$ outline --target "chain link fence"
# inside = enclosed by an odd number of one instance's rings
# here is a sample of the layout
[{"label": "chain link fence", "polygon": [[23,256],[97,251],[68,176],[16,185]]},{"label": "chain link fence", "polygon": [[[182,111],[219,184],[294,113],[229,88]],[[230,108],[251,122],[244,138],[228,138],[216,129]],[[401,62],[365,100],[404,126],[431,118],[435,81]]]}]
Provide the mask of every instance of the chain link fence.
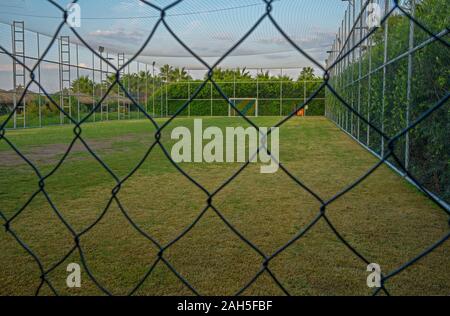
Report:
[{"label": "chain link fence", "polygon": [[[385,33],[389,20],[397,11],[413,25],[429,36],[428,44],[435,41],[448,56],[449,44],[446,37],[425,25],[398,1],[386,1],[381,26],[363,30],[362,19],[367,13],[366,7],[373,1],[361,1],[358,17],[353,12],[353,24],[350,18],[345,19],[346,29],[341,30],[326,66],[313,58],[290,38],[274,18],[272,0],[262,0],[266,7],[265,12],[237,43],[212,65],[208,64],[175,34],[165,19],[167,12],[183,1],[178,0],[165,7],[158,7],[150,1],[140,1],[161,13],[141,48],[119,68],[100,52],[89,46],[75,28],[70,28],[77,39],[110,69],[113,75],[110,84],[86,115],[79,119],[72,114],[60,101],[46,91],[38,79],[38,69],[46,57],[52,45],[56,42],[68,16],[67,11],[54,0],[48,1],[61,11],[61,21],[53,37],[33,64],[28,64],[1,44],[0,50],[13,59],[15,64],[25,68],[27,74],[23,90],[13,110],[0,125],[0,141],[4,142],[34,170],[39,187],[13,216],[8,217],[0,211],[5,229],[34,260],[40,271],[40,283],[36,291],[38,295],[45,283],[56,295],[57,290],[49,279],[49,274],[74,252],[78,251],[84,268],[91,279],[101,291],[108,295],[112,293],[98,281],[88,265],[80,238],[89,232],[105,214],[113,202],[117,205],[135,230],[159,249],[157,259],[149,266],[146,274],[128,294],[134,294],[152,273],[157,264],[162,263],[195,295],[201,294],[183,275],[178,272],[165,256],[168,248],[182,238],[194,227],[207,211],[215,212],[227,227],[243,242],[261,257],[260,270],[235,294],[240,295],[265,273],[270,277],[285,294],[290,295],[288,290],[272,271],[271,262],[293,244],[300,239],[320,221],[325,222],[337,238],[358,258],[366,264],[371,263],[343,237],[327,215],[327,207],[351,191],[372,174],[382,165],[389,162],[397,168],[435,204],[449,216],[450,211],[443,201],[430,192],[409,170],[405,162],[406,156],[399,157],[399,147],[405,147],[404,138],[415,128],[423,126],[427,119],[444,108],[450,95],[447,90],[434,102],[414,117],[409,116],[408,122],[389,135],[386,126],[379,126],[363,109],[363,103],[354,100],[362,100],[363,75],[361,71],[361,64],[353,55],[362,56],[362,46],[384,28]],[[279,121],[274,127],[280,127],[327,90],[327,116],[361,142],[364,133],[376,136],[380,141],[379,161],[361,177],[326,201],[293,174],[280,162],[278,167],[320,203],[320,207],[312,221],[299,231],[287,242],[272,253],[265,253],[235,227],[214,204],[214,198],[249,166],[251,158],[215,190],[209,191],[174,162],[162,141],[162,134],[173,121],[182,114],[209,84],[216,89],[220,97],[250,125],[260,130],[253,120],[241,113],[231,100],[232,96],[227,94],[214,77],[216,67],[251,35],[263,21],[269,21],[296,50],[323,72],[323,79],[313,92]],[[118,195],[125,182],[137,171],[155,147],[160,147],[167,158],[179,172],[204,193],[206,206],[187,228],[169,243],[161,244],[143,230],[128,216],[119,199]],[[157,122],[152,114],[129,90],[121,80],[122,73],[140,54],[159,28],[166,28],[173,38],[207,69],[206,77],[177,109],[163,122]],[[83,125],[91,119],[111,94],[116,92],[130,101],[144,119],[156,129],[153,142],[140,162],[124,178],[119,178],[94,151],[83,138]],[[99,218],[83,231],[76,231],[67,221],[52,201],[46,189],[46,182],[61,166],[76,141],[80,141],[93,158],[98,161],[115,182],[109,201]],[[65,154],[51,171],[44,174],[11,142],[6,133],[8,125],[21,111],[28,90],[33,84],[38,86],[40,91],[45,97],[73,127],[73,139]],[[44,268],[41,260],[14,229],[13,220],[20,216],[25,208],[42,192],[48,204],[73,237],[73,247],[60,261],[48,269]],[[374,291],[374,295],[382,292],[390,294],[385,285],[390,279],[426,256],[446,241],[450,236],[449,231],[417,256],[392,271],[382,275],[381,286]],[[384,77],[389,78],[386,59],[380,69]],[[356,12],[357,1],[350,1],[349,11]],[[351,72],[353,79],[344,78],[346,69],[357,69]],[[389,92],[389,85],[385,81],[382,85],[384,93]],[[255,152],[266,151],[271,155],[268,149],[262,146]],[[408,91],[412,92],[414,86],[409,86]],[[406,56],[411,56],[412,48]],[[354,88],[343,88],[347,85]],[[355,72],[359,80],[355,80]]]}]

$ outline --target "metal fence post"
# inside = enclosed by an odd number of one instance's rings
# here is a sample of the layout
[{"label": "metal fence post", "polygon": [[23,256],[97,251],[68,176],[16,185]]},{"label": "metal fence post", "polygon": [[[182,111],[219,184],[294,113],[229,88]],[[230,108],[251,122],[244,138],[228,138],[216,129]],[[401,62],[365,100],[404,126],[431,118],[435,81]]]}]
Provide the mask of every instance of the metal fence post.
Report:
[{"label": "metal fence post", "polygon": [[145,63],[145,108],[148,115],[149,110],[148,109],[148,78],[149,74],[148,69],[148,65],[149,64]]},{"label": "metal fence post", "polygon": [[[344,82],[343,75],[343,70],[344,62],[342,59],[338,62],[339,68],[339,93],[342,94],[343,92],[343,86]],[[339,30],[339,38],[338,36],[339,42],[338,46],[339,51],[339,55],[338,56],[342,54],[343,52],[343,41],[342,43],[344,36],[344,20],[341,21],[341,26]],[[340,124],[339,124],[343,129],[344,127],[344,120],[343,116],[345,109],[344,105],[339,102],[337,102],[339,110],[339,120]]]},{"label": "metal fence post", "polygon": [[[346,58],[340,60],[339,65],[340,63],[340,85],[341,83],[340,91],[341,95],[345,96],[345,90],[344,92],[346,81],[346,79],[344,75],[345,73],[346,62]],[[344,40],[346,35],[345,32],[345,16],[342,22],[341,27],[340,48],[340,52],[345,53]],[[346,130],[347,129],[346,120],[347,109],[346,108],[343,104],[339,103],[341,112],[341,127]]]},{"label": "metal fence post", "polygon": [[[413,64],[414,35],[415,27],[413,20],[410,20],[409,31],[409,46],[408,63],[407,86],[407,91],[406,114],[406,128],[410,123],[410,111],[412,100],[412,86]],[[410,135],[408,130],[405,136],[405,169],[408,170],[410,157],[409,158],[410,150]],[[410,0],[411,8],[411,12],[410,13],[413,18],[415,15],[415,0]]]},{"label": "metal fence post", "polygon": [[[372,41],[370,36],[367,40],[368,50],[367,48],[368,54],[368,59],[369,63],[368,68],[368,89],[367,96],[368,94],[367,107],[367,120],[370,124],[370,118],[371,118],[370,114],[371,108],[371,83],[372,63],[372,51],[371,46],[372,48]],[[370,125],[368,125],[367,128],[367,138],[366,142],[368,147],[370,147]]]},{"label": "metal fence post", "polygon": [[[388,17],[385,21],[384,38],[384,50],[383,69],[382,92],[382,97],[381,120],[381,132],[384,133],[384,121],[385,103],[386,83],[387,69],[387,65],[386,65],[388,57],[388,33],[389,23],[389,19]],[[384,156],[384,139],[382,135],[381,138],[381,156]],[[389,0],[385,0],[385,16],[388,12],[389,8]]]},{"label": "metal fence post", "polygon": [[[358,109],[358,113],[361,113],[361,87],[362,65],[362,43],[360,43],[359,47],[359,51],[358,72],[358,103],[357,107]],[[360,0],[360,4],[359,25],[359,34],[358,43],[363,37],[363,26],[362,21],[363,13],[362,8],[363,4],[363,0]],[[359,141],[360,139],[360,119],[358,115],[357,120],[357,137]]]},{"label": "metal fence post", "polygon": [[[42,91],[40,86],[39,84],[38,91],[39,97],[38,101],[39,121],[39,127],[42,127],[42,103],[41,99],[42,95]],[[35,33],[37,34],[37,55],[39,59],[40,57],[40,35],[39,33]],[[41,66],[39,62],[38,67],[38,81],[40,85],[41,83]]]},{"label": "metal fence post", "polygon": [[[93,111],[95,108],[95,55],[93,51],[92,53],[92,103]],[[96,119],[96,111],[94,111],[93,114],[93,120],[95,123]]]},{"label": "metal fence post", "polygon": [[165,106],[166,110],[165,112],[165,116],[168,116],[168,93],[169,77],[169,69],[167,69],[166,73],[166,77],[165,94]]},{"label": "metal fence post", "polygon": [[[257,103],[259,100],[259,79],[258,74],[259,76],[258,70],[257,68],[256,75],[256,93]],[[258,110],[258,106],[257,105],[257,109],[256,111]],[[258,116],[257,112],[256,115],[257,116]]]},{"label": "metal fence post", "polygon": [[[61,64],[62,66],[61,53],[61,45],[59,37],[58,39],[57,37],[56,42],[58,45],[58,60],[59,72],[58,70],[59,75],[58,80],[59,78],[59,82],[60,102],[60,107],[64,107],[63,99],[63,95],[62,90],[63,90],[62,79],[62,69]],[[60,124],[63,124],[63,114],[64,113],[60,112]]]},{"label": "metal fence post", "polygon": [[[188,81],[187,85],[188,87],[188,100],[192,99],[191,98],[191,82],[190,78],[189,78]],[[191,102],[189,102],[188,107],[188,117],[192,116],[191,115]],[[189,73],[189,69],[188,72],[188,77],[191,77],[190,76]]]},{"label": "metal fence post", "polygon": [[[350,23],[350,18],[349,21],[349,30],[351,33],[350,41],[351,45],[349,47],[352,51],[351,56],[352,54],[351,67],[351,83],[350,88],[351,98],[351,102],[350,104],[352,109],[356,108],[355,107],[355,99],[354,94],[355,82],[354,77],[355,55],[355,27],[354,29],[355,22],[356,4],[356,0],[352,0],[348,2],[350,3],[349,4],[352,8],[352,18]],[[352,111],[350,114],[351,122],[351,132],[349,132],[353,135],[355,134],[354,121],[355,116]]]},{"label": "metal fence post", "polygon": [[[140,64],[141,63],[137,62],[137,77],[136,90],[137,88],[136,95],[136,99],[138,104],[141,105],[140,94]],[[137,117],[139,120],[140,116],[140,111],[139,108],[137,111],[138,113]]]},{"label": "metal fence post", "polygon": [[[132,95],[131,86],[131,77],[132,79],[130,68],[130,64],[131,64],[130,62],[127,66],[127,92]],[[130,105],[129,113],[128,115],[128,119],[132,119],[132,115],[131,106],[133,105]]]},{"label": "metal fence post", "polygon": [[[306,98],[307,98],[306,92],[307,92],[306,88],[306,84],[307,84],[306,78],[304,78],[304,91],[303,95],[304,93],[303,104],[307,103],[306,102]],[[306,115],[306,107],[305,109],[305,117]]]},{"label": "metal fence post", "polygon": [[[106,119],[108,122],[109,118],[109,104],[107,101],[106,106]],[[106,63],[106,79],[107,81],[109,70],[109,65],[110,64]],[[106,59],[108,62],[109,58],[109,52],[106,52]],[[103,79],[101,83],[102,85],[103,83]]]},{"label": "metal fence post", "polygon": [[281,68],[280,71],[280,116],[283,116],[283,108],[282,110],[283,104],[283,68]]},{"label": "metal fence post", "polygon": [[163,87],[163,81],[164,75],[161,71],[160,73],[160,114],[162,118],[163,116],[163,89],[166,87]]},{"label": "metal fence post", "polygon": [[78,93],[77,102],[77,114],[78,122],[80,122],[80,102],[79,97],[80,91],[79,84],[80,84],[79,80],[80,76],[79,65],[79,48],[78,44],[75,44],[76,52],[76,61],[77,67],[76,65],[77,83],[77,95]]},{"label": "metal fence post", "polygon": [[[344,52],[346,53],[348,50],[348,40],[349,36],[348,27],[350,19],[349,14],[350,16],[350,5],[349,3],[349,8],[345,11],[344,34],[345,41],[344,42]],[[349,125],[349,118],[348,118],[350,110],[346,108],[345,109],[345,129],[348,133]],[[346,56],[345,59],[344,70],[348,72],[348,70],[350,67],[350,56]],[[345,96],[349,97],[348,88],[348,84],[349,78],[348,74],[346,75],[347,79],[344,85],[346,85],[343,90]]]},{"label": "metal fence post", "polygon": [[[102,57],[103,53],[101,51],[99,52],[100,56],[99,60],[100,72],[100,78],[99,82],[100,82],[99,86],[100,90],[100,100],[101,100],[103,92],[102,84],[103,78],[103,64]],[[103,121],[103,102],[101,102],[100,107],[100,121]]]},{"label": "metal fence post", "polygon": [[152,106],[153,116],[155,116],[155,64],[153,61],[152,66]]}]

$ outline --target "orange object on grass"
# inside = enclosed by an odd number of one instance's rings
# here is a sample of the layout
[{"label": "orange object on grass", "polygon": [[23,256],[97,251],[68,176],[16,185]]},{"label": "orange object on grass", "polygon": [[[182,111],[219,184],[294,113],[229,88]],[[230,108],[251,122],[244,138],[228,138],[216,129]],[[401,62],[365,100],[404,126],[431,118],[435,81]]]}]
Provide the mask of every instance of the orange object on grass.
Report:
[{"label": "orange object on grass", "polygon": [[305,116],[305,109],[303,108],[297,111],[297,116]]}]

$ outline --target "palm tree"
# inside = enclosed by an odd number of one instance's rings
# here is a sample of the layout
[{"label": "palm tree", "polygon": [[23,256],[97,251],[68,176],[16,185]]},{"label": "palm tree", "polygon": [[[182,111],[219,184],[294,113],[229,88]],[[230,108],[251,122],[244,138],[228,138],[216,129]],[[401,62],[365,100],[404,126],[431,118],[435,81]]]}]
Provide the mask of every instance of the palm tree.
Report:
[{"label": "palm tree", "polygon": [[71,90],[76,93],[79,93],[92,94],[93,88],[93,81],[87,76],[80,76],[79,78],[74,80],[71,85]]},{"label": "palm tree", "polygon": [[161,79],[168,81],[172,81],[172,79],[176,79],[173,77],[174,73],[174,68],[171,66],[167,64],[165,64],[160,68],[160,72],[159,77],[160,75]]},{"label": "palm tree", "polygon": [[270,72],[268,71],[263,72],[262,68],[261,71],[261,72],[256,75],[258,76],[256,76],[258,80],[269,80],[271,79]]},{"label": "palm tree", "polygon": [[293,81],[293,80],[290,76],[286,75],[279,75],[278,74],[277,79],[281,81],[285,81],[290,82],[288,81]]},{"label": "palm tree", "polygon": [[[233,80],[235,74],[233,70],[225,69],[223,69],[219,67],[218,67],[214,70],[213,75],[214,73],[214,79],[217,81],[229,81]],[[205,79],[206,79],[208,75],[206,73],[205,75]]]},{"label": "palm tree", "polygon": [[298,76],[298,81],[305,81],[317,79],[317,78],[314,73],[314,69],[311,67],[304,67],[301,71],[299,77]]},{"label": "palm tree", "polygon": [[186,69],[184,68],[186,67],[183,67],[180,69],[177,68],[179,73],[179,77],[180,81],[184,81],[191,80],[192,78],[188,73]]},{"label": "palm tree", "polygon": [[246,67],[242,68],[244,69],[237,68],[235,72],[236,72],[236,79],[250,79],[251,77],[250,73],[246,70]]}]

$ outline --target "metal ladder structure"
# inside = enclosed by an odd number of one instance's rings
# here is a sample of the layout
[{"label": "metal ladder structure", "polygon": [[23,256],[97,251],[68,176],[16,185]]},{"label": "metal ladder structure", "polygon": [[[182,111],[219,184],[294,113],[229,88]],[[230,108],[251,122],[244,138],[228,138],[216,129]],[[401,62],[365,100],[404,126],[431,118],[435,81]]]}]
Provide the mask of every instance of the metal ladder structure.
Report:
[{"label": "metal ladder structure", "polygon": [[21,87],[23,90],[25,87],[25,81],[26,71],[24,66],[25,64],[25,36],[24,21],[14,21],[12,27],[12,38],[13,54],[16,59],[13,59],[13,104],[15,109],[13,118],[14,128],[18,128],[18,125],[23,125],[23,127],[26,127],[26,98],[24,97],[20,105],[18,102],[23,91],[19,91]]},{"label": "metal ladder structure", "polygon": [[[105,120],[109,120],[109,100],[105,100],[101,103],[100,108],[100,119],[101,121]],[[100,56],[103,58],[100,58],[100,96],[98,97],[102,98],[104,93],[103,89],[103,85],[105,77],[104,78],[103,62],[104,64],[103,57],[103,48],[101,52],[100,50]],[[106,63],[106,73],[108,76],[108,63]],[[106,60],[109,60],[109,56],[107,52],[106,55]],[[104,119],[104,114],[106,117],[106,119]]]},{"label": "metal ladder structure", "polygon": [[[70,36],[61,36],[59,41],[60,53],[59,74],[60,72],[60,107],[68,114],[72,117],[72,108],[70,91],[71,85],[71,69],[70,58],[71,54],[70,49]],[[63,124],[67,122],[70,123],[70,120],[65,116],[63,112],[60,112],[60,124]]]},{"label": "metal ladder structure", "polygon": [[[130,115],[130,107],[128,103],[123,103],[123,98],[125,98],[125,94],[123,90],[118,85],[118,120],[124,119],[128,119]],[[123,53],[119,53],[118,56],[118,69],[120,69],[125,63],[125,54]],[[123,68],[120,72],[120,77],[123,78],[124,73],[125,73]]]}]

